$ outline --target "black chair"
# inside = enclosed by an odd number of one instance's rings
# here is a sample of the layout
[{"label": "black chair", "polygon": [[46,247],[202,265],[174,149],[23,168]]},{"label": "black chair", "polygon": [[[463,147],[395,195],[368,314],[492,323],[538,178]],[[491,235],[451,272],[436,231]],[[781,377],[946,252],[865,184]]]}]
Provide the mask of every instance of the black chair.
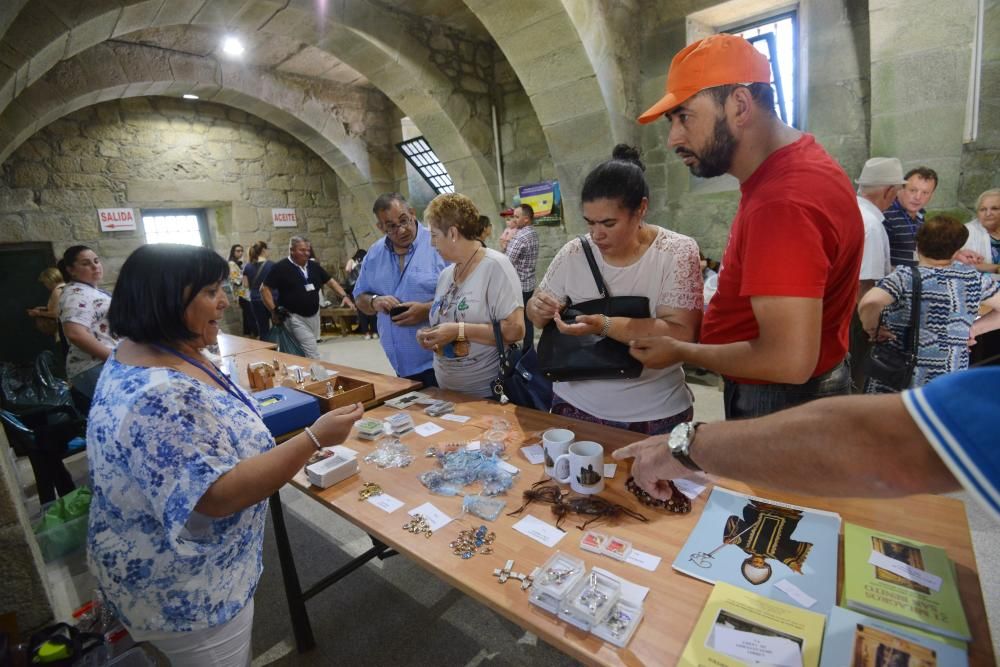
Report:
[{"label": "black chair", "polygon": [[6,410],[0,410],[0,420],[9,442],[17,455],[28,457],[35,477],[39,501],[44,504],[55,500],[57,495],[62,496],[77,488],[63,462],[69,440],[85,434],[86,422],[72,406],[55,406],[18,415]]}]

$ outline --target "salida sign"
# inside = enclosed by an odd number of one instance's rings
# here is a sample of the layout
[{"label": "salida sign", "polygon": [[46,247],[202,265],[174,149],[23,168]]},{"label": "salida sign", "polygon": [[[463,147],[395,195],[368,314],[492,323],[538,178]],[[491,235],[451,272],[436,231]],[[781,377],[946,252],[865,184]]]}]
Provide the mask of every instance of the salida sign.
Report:
[{"label": "salida sign", "polygon": [[136,221],[133,209],[127,208],[108,208],[106,209],[97,209],[101,232],[128,231],[136,229]]}]

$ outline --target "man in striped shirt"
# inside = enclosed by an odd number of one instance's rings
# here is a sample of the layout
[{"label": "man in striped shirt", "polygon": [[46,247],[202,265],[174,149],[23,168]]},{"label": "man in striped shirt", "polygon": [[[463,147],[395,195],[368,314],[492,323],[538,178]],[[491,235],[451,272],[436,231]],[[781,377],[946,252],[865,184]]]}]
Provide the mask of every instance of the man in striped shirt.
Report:
[{"label": "man in striped shirt", "polygon": [[893,267],[901,265],[916,266],[917,262],[915,235],[924,220],[926,207],[930,202],[938,183],[938,177],[935,171],[927,167],[916,167],[905,174],[906,184],[888,209],[884,211],[884,225],[889,239],[890,247],[890,261]]},{"label": "man in striped shirt", "polygon": [[[525,306],[532,295],[536,284],[536,269],[539,247],[537,234],[533,226],[534,212],[532,207],[527,204],[522,204],[514,210],[514,224],[516,231],[506,246],[506,255],[513,265],[521,282],[523,299]],[[530,319],[525,316],[525,331],[524,346],[527,350],[533,343],[533,326]]]}]

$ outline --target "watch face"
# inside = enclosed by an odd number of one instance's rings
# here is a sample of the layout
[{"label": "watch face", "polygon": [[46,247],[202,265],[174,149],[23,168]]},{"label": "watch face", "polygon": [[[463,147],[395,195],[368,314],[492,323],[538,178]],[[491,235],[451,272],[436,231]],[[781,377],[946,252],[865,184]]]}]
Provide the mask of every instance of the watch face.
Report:
[{"label": "watch face", "polygon": [[676,454],[687,455],[691,438],[692,426],[690,422],[684,422],[675,427],[671,432],[668,441],[668,445],[672,453]]}]

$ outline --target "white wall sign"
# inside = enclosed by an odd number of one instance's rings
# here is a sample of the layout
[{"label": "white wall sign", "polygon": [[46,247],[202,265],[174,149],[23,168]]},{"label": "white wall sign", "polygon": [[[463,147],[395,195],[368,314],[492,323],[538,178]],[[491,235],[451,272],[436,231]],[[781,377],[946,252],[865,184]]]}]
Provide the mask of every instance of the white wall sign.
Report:
[{"label": "white wall sign", "polygon": [[294,208],[274,208],[272,211],[272,216],[274,227],[297,227],[297,222],[296,213]]},{"label": "white wall sign", "polygon": [[129,208],[108,208],[97,210],[101,232],[127,231],[136,230],[136,219],[133,209]]}]

